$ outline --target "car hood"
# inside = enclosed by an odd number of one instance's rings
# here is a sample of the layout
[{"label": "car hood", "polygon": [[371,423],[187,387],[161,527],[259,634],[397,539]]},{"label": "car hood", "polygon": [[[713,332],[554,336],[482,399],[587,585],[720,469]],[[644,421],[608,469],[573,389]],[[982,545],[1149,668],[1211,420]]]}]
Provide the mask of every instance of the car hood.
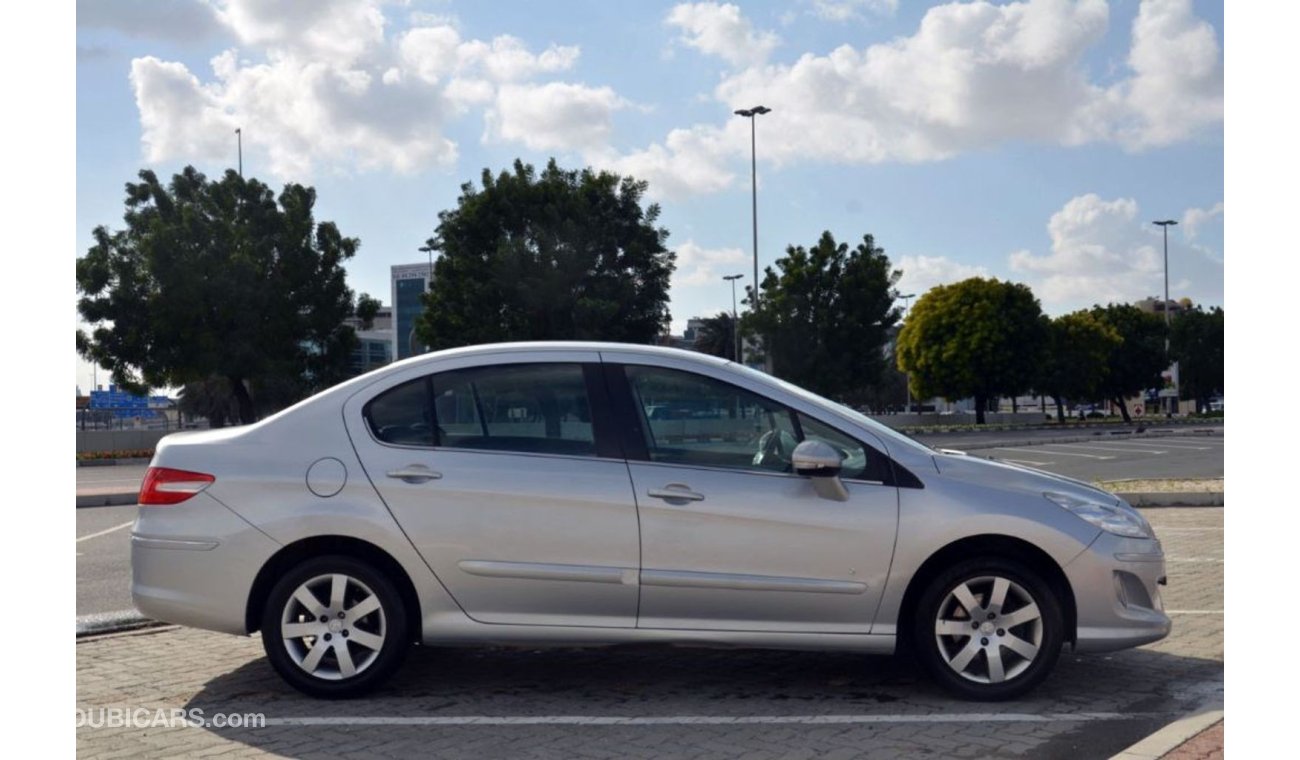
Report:
[{"label": "car hood", "polygon": [[935,464],[941,475],[950,479],[998,488],[1008,489],[1031,493],[1055,492],[1111,504],[1118,503],[1118,498],[1114,495],[1085,482],[1047,472],[1002,461],[976,457],[960,452],[942,451],[934,455]]}]

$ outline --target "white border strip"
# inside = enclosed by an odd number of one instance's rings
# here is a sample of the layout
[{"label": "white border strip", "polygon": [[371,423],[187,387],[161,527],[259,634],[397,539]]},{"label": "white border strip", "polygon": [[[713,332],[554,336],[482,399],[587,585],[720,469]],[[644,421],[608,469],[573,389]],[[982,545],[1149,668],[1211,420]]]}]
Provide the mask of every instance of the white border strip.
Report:
[{"label": "white border strip", "polygon": [[571,715],[533,716],[311,716],[266,718],[266,726],[528,726],[535,725],[624,726],[732,725],[765,724],[777,725],[970,723],[1049,723],[1127,720],[1163,717],[1161,713],[1082,713],[956,713],[912,715],[678,716],[647,717],[627,716],[575,716]]}]

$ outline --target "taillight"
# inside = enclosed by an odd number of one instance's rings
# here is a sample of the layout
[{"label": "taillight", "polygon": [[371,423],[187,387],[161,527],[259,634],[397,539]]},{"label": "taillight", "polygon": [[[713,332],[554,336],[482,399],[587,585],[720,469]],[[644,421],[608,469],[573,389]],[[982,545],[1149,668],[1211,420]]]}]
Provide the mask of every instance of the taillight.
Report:
[{"label": "taillight", "polygon": [[215,480],[214,475],[162,467],[149,467],[142,484],[138,501],[139,505],[173,505],[183,502],[203,490]]}]

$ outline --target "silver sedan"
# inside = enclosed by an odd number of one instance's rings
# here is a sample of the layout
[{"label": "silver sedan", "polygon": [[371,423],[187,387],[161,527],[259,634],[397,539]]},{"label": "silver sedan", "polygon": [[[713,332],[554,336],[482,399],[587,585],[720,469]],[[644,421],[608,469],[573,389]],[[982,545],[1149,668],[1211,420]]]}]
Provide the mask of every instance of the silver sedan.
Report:
[{"label": "silver sedan", "polygon": [[1086,484],[1033,470],[930,449],[842,406],[757,371],[692,352],[623,344],[536,343],[488,345],[428,354],[353,379],[249,427],[175,434],[161,441],[143,485],[132,537],[133,597],[141,612],[160,620],[242,635],[260,631],[269,661],[290,685],[318,697],[346,697],[366,692],[394,673],[410,645],[595,645],[642,642],[890,653],[905,645],[937,682],[963,697],[992,700],[1018,697],[1047,677],[1065,644],[1082,653],[1114,650],[1156,641],[1171,631],[1158,588],[1165,580],[1163,551],[1149,524],[1125,502]]}]

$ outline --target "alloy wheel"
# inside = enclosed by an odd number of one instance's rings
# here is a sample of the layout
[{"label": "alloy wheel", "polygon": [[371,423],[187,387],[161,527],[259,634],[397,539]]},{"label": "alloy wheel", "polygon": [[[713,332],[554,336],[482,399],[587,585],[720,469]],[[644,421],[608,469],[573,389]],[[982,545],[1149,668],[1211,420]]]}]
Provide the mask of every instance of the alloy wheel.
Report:
[{"label": "alloy wheel", "polygon": [[940,656],[950,669],[966,680],[981,684],[997,684],[1013,679],[1025,672],[1041,654],[1044,636],[1043,617],[1036,600],[1022,585],[1000,575],[984,575],[963,581],[950,590],[939,606],[934,625],[934,632]]},{"label": "alloy wheel", "polygon": [[387,632],[387,619],[379,597],[371,588],[356,578],[342,572],[316,576],[299,585],[285,604],[280,618],[280,633],[285,648],[293,662],[304,672],[317,678],[336,681],[352,678],[372,666],[382,650]]}]

